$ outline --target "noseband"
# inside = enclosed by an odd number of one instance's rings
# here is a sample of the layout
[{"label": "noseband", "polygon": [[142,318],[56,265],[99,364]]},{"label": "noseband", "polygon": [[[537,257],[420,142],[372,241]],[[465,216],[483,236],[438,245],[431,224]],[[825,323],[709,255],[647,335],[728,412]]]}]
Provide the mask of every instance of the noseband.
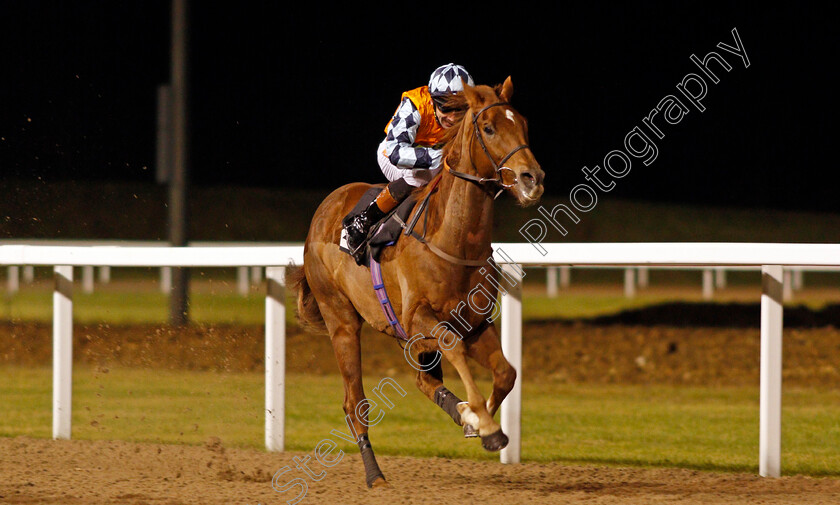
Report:
[{"label": "noseband", "polygon": [[[495,192],[494,200],[506,189],[514,186],[518,181],[513,170],[505,166],[505,163],[517,152],[523,149],[530,148],[527,144],[522,144],[513,149],[498,162],[495,161],[487,148],[478,126],[477,121],[481,114],[493,107],[510,105],[506,102],[498,102],[485,106],[472,118],[474,138],[470,141],[477,139],[482,149],[492,165],[496,173],[496,178],[491,178],[479,177],[474,175],[456,171],[448,167],[448,172],[457,177],[477,184],[487,191],[483,186],[489,183],[499,190]],[[508,184],[503,183],[502,174],[502,170],[509,170],[513,175],[513,182]],[[470,160],[473,167],[477,170],[472,155],[472,149],[470,149]]]}]

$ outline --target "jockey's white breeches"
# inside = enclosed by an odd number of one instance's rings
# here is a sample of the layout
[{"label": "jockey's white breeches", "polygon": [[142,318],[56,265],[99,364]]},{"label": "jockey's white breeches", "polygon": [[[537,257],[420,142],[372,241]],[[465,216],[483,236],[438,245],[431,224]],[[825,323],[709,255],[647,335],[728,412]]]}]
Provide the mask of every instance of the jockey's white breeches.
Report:
[{"label": "jockey's white breeches", "polygon": [[384,146],[381,144],[377,152],[377,156],[380,167],[383,173],[389,181],[393,181],[402,178],[411,186],[418,187],[428,184],[434,177],[440,171],[441,167],[430,169],[406,169],[395,166],[390,161],[383,153]]}]

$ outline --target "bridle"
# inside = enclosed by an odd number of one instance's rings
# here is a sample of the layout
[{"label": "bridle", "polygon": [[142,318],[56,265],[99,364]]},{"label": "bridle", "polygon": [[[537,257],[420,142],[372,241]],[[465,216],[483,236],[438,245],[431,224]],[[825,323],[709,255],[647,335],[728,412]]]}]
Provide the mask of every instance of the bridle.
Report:
[{"label": "bridle", "polygon": [[[508,102],[497,102],[486,106],[473,116],[472,120],[474,136],[470,140],[470,161],[473,167],[477,171],[472,155],[472,142],[477,139],[482,149],[492,165],[496,174],[495,178],[480,177],[470,174],[454,170],[447,165],[447,171],[454,176],[477,184],[486,192],[492,195],[493,191],[487,191],[485,185],[489,183],[498,189],[493,197],[495,199],[505,190],[517,184],[518,180],[513,170],[504,165],[514,154],[523,149],[530,148],[527,144],[521,144],[513,149],[498,162],[495,161],[487,148],[478,126],[477,122],[482,113],[493,107],[504,106],[510,105]],[[503,182],[502,171],[507,170],[513,174],[513,182],[507,184]]]},{"label": "bridle", "polygon": [[[472,150],[472,142],[477,139],[482,149],[492,165],[496,174],[496,178],[487,178],[453,170],[444,158],[443,163],[445,170],[454,176],[476,184],[487,194],[495,200],[503,191],[516,185],[518,181],[514,171],[504,164],[516,153],[523,149],[530,148],[527,144],[521,144],[510,151],[497,163],[487,148],[476,122],[481,114],[493,107],[510,105],[506,102],[498,102],[486,106],[473,116],[472,121],[474,135],[471,139],[469,148],[471,165],[476,172],[478,170],[473,159]],[[396,213],[392,215],[404,230],[404,234],[412,236],[424,245],[437,256],[453,264],[472,268],[485,267],[489,264],[496,268],[492,255],[485,259],[462,259],[447,253],[425,238],[427,227],[424,220],[424,230],[422,236],[413,230],[422,214],[428,219],[427,205],[434,191],[434,186],[441,182],[439,177],[432,182],[432,186],[417,208],[412,218],[406,224]],[[393,313],[393,308],[384,291],[384,283],[381,276],[381,269],[375,259],[371,258],[371,270],[373,277],[374,287],[385,311],[386,318],[397,335],[404,340],[409,341],[403,329]],[[473,338],[481,333],[486,326],[490,324],[489,320],[482,320],[479,328],[470,334],[467,338]],[[507,184],[503,182],[502,170],[509,170],[513,175],[513,182]],[[494,194],[484,186],[489,183],[499,190]],[[377,270],[374,274],[374,264]],[[423,337],[429,339],[434,337]]]},{"label": "bridle", "polygon": [[[483,138],[479,132],[477,121],[481,114],[492,107],[510,105],[506,102],[498,102],[486,106],[476,113],[472,119],[474,136],[470,140],[470,161],[473,167],[477,171],[472,155],[472,141],[477,139],[484,152],[494,168],[497,176],[493,178],[480,177],[452,169],[445,159],[443,164],[446,171],[454,176],[476,184],[489,196],[495,199],[506,189],[512,187],[518,182],[515,175],[512,183],[507,184],[502,181],[502,170],[508,170],[513,173],[513,170],[503,165],[515,154],[522,149],[531,148],[526,144],[522,144],[514,148],[498,162],[495,161],[487,148]],[[486,260],[471,260],[458,258],[447,253],[425,239],[426,226],[424,221],[424,231],[422,236],[413,230],[421,215],[429,216],[425,211],[434,188],[432,188],[420,203],[412,218],[406,223],[395,215],[397,221],[403,229],[405,235],[411,235],[424,244],[434,253],[440,257],[452,263],[469,267],[479,267],[486,264]],[[489,191],[486,187],[488,183],[493,184],[493,189]],[[437,177],[432,184],[436,185],[441,179]]]}]

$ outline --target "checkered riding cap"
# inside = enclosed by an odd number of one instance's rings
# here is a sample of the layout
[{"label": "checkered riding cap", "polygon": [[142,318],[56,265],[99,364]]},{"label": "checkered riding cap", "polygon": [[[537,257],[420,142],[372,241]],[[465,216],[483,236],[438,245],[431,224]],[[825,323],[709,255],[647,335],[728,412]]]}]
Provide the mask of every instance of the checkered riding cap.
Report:
[{"label": "checkered riding cap", "polygon": [[472,77],[463,66],[452,63],[448,63],[437,68],[431,75],[429,83],[429,90],[432,97],[444,96],[454,94],[463,90],[462,80],[472,87],[474,85]]}]

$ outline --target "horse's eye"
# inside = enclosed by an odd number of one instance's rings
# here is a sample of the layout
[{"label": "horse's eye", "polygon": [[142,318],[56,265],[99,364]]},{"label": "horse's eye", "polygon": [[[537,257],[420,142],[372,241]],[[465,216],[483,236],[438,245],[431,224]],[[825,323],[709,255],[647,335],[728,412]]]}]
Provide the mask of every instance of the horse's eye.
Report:
[{"label": "horse's eye", "polygon": [[484,132],[488,135],[493,135],[494,133],[494,131],[492,127],[488,125],[484,127]]}]

